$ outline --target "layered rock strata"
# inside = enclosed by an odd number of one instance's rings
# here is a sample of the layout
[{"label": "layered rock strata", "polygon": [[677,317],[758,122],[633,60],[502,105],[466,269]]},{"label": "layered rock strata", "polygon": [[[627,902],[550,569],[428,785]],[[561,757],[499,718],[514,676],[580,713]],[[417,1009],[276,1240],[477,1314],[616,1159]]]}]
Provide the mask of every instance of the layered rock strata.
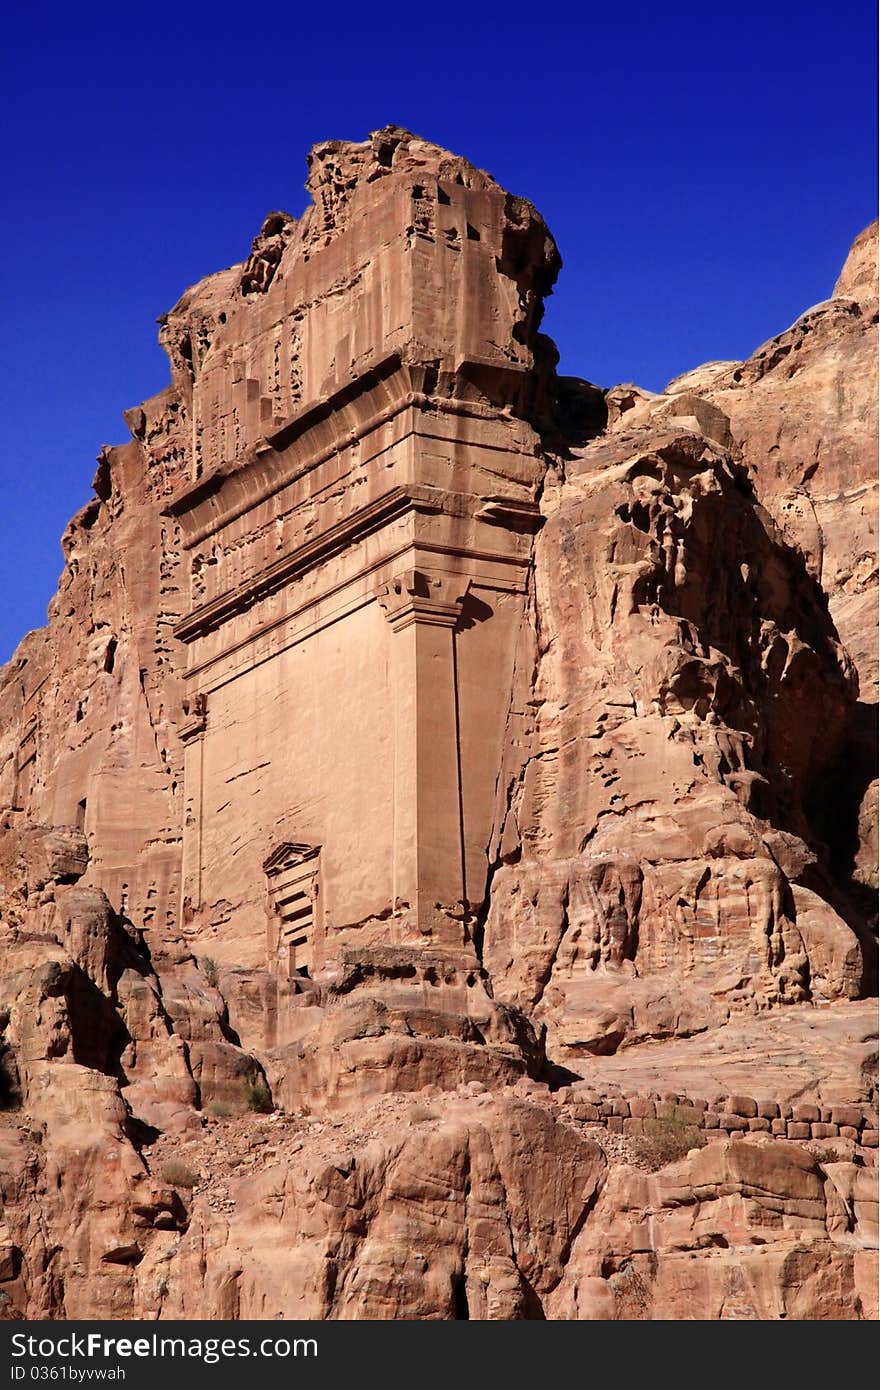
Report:
[{"label": "layered rock strata", "polygon": [[[541,215],[467,162],[394,127],[358,144],[327,142],[310,153],[307,212],[269,214],[246,261],[198,283],[160,322],[172,383],[127,416],[129,443],[101,451],[93,497],[64,534],[65,569],[44,630],[29,634],[0,676],[0,1080],[0,1315],[12,1317],[836,1318],[871,1316],[876,1029],[872,1006],[870,709],[876,701],[872,460],[876,228],[859,238],[832,298],[743,363],[709,364],[656,394],[559,378],[540,318],[561,262]],[[751,1059],[764,1059],[763,1090],[745,1084]]]}]

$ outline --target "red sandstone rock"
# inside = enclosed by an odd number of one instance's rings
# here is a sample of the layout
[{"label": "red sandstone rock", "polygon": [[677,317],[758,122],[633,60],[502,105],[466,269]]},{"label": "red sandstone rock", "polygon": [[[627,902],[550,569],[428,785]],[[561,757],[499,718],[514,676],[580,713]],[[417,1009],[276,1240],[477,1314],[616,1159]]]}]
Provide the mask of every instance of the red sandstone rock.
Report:
[{"label": "red sandstone rock", "polygon": [[[594,1212],[573,1245],[571,1276],[552,1297],[550,1316],[627,1319],[828,1317],[847,1318],[870,1317],[876,1301],[858,1245],[834,1244],[845,1228],[851,1232],[856,1218],[833,1183],[829,1206],[821,1166],[799,1147],[758,1135],[747,1139],[715,1143],[652,1178],[625,1166],[611,1171]],[[650,1232],[643,1213],[652,1212]]]},{"label": "red sandstone rock", "polygon": [[[524,668],[536,667],[534,689],[522,691],[512,717],[511,755],[505,774],[508,802],[500,823],[484,954],[500,995],[547,1024],[552,1051],[604,1054],[638,1040],[701,1032],[744,1006],[814,997],[857,997],[864,967],[857,937],[830,904],[788,880],[817,859],[808,848],[807,797],[841,748],[854,691],[851,667],[829,620],[817,585],[786,547],[734,459],[702,435],[662,432],[647,424],[620,436],[597,439],[566,465],[566,482],[543,503],[549,515],[536,547],[536,610]],[[785,836],[785,852],[768,831],[774,823]]]},{"label": "red sandstone rock", "polygon": [[871,769],[876,763],[877,690],[877,538],[876,515],[877,461],[877,222],[873,223],[857,238],[829,300],[809,311],[787,332],[767,343],[745,363],[729,364],[707,383],[710,399],[730,417],[732,432],[755,479],[760,497],[776,519],[790,543],[798,548],[828,595],[831,615],[859,673],[859,703],[851,713],[848,746],[843,764],[832,783],[833,809],[822,829],[831,840],[840,873],[853,871],[856,881],[877,887],[877,785]]},{"label": "red sandstone rock", "polygon": [[[872,461],[876,235],[861,236],[830,299],[743,363],[709,364],[657,394],[555,378],[553,347],[538,329],[560,258],[540,214],[465,161],[393,127],[358,145],[327,142],[311,152],[308,211],[267,216],[246,261],[194,285],[161,321],[172,384],[126,416],[132,440],[101,454],[92,497],[64,534],[65,569],[44,630],[29,635],[0,675],[0,1175],[0,1315],[20,1317],[843,1318],[875,1315],[872,1287],[875,1018],[863,995],[872,963],[859,886],[871,880],[868,718],[875,676]],[[643,1155],[660,1132],[683,1156],[654,1173]]]}]

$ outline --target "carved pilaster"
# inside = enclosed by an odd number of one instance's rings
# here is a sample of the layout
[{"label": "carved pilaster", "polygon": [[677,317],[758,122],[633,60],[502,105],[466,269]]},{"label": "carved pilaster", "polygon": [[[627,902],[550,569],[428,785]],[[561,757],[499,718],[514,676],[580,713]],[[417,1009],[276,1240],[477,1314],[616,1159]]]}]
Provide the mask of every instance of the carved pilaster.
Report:
[{"label": "carved pilaster", "polygon": [[202,892],[204,748],[208,714],[206,695],[198,693],[183,699],[184,718],[177,730],[184,746],[184,775],[185,795],[181,910],[185,919],[187,912],[195,912],[201,905]]},{"label": "carved pilaster", "polygon": [[465,576],[442,574],[411,568],[401,572],[376,590],[376,597],[393,629],[400,632],[415,623],[452,628],[457,624],[470,582]]},{"label": "carved pilaster", "polygon": [[207,697],[200,693],[183,699],[183,707],[184,719],[179,728],[179,735],[182,741],[186,745],[203,734],[207,726]]},{"label": "carved pilaster", "polygon": [[410,925],[437,943],[460,945],[461,930],[457,920],[466,897],[463,845],[461,768],[455,631],[469,586],[468,577],[408,568],[378,588],[375,595],[393,631],[391,661],[394,708],[394,898]]}]

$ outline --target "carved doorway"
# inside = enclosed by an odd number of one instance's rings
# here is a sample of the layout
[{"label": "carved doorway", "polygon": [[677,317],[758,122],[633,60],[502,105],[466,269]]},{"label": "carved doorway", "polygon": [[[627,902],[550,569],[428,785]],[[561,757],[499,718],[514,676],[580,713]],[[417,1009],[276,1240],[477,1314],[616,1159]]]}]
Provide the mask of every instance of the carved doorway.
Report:
[{"label": "carved doorway", "polygon": [[275,849],[262,864],[267,878],[268,909],[270,919],[269,968],[283,977],[308,976],[311,970],[315,928],[318,919],[320,888],[320,847],[285,841]]}]

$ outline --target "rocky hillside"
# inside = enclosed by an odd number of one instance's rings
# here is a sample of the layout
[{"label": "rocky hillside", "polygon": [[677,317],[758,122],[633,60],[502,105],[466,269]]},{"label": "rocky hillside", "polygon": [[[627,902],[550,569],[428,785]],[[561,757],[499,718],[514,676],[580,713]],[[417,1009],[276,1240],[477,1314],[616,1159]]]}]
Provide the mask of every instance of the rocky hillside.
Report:
[{"label": "rocky hillside", "polygon": [[[463,160],[392,127],[360,145],[324,143],[309,156],[312,204],[300,221],[271,213],[245,261],[190,288],[162,323],[172,383],[126,416],[131,439],[102,453],[91,496],[63,536],[65,568],[44,629],[28,635],[0,676],[0,1317],[30,1318],[853,1319],[876,1317],[876,713],[877,224],[859,235],[831,296],[743,362],[713,362],[674,380],[662,394],[559,377],[539,319],[560,263],[540,215]],[[199,917],[183,903],[184,739],[195,715],[184,695],[185,650],[174,634],[205,577],[184,543],[173,500],[197,479],[224,473],[198,429],[222,364],[275,381],[277,416],[321,404],[324,347],[362,359],[380,330],[352,269],[323,300],[292,306],[309,344],[275,349],[273,307],[320,249],[342,245],[352,267],[366,227],[381,228],[392,198],[414,195],[410,242],[426,255],[458,254],[444,184],[499,212],[489,231],[467,223],[467,239],[500,238],[470,288],[489,305],[512,394],[499,402],[497,361],[446,374],[419,304],[400,334],[422,398],[506,414],[533,442],[535,519],[484,874],[453,952],[432,942],[385,945],[383,920],[326,966],[281,988],[269,969],[234,954],[236,893]],[[428,305],[461,333],[468,305]],[[236,449],[249,425],[231,413],[226,431]]]}]

